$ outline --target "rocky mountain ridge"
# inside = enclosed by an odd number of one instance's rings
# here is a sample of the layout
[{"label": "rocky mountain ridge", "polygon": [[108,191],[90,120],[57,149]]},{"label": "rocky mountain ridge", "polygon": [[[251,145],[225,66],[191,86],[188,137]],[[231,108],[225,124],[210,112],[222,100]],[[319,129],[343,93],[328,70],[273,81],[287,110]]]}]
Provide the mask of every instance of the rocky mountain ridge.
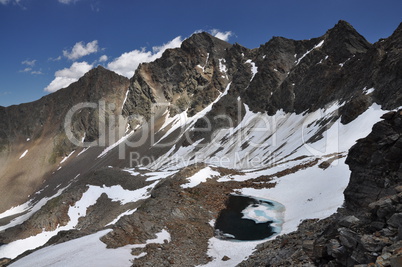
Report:
[{"label": "rocky mountain ridge", "polygon": [[[237,44],[229,44],[206,33],[195,34],[176,49],[169,49],[156,61],[140,65],[130,81],[99,66],[67,88],[32,103],[0,109],[1,141],[4,145],[0,157],[0,181],[3,185],[0,226],[0,257],[13,259],[17,267],[26,260],[30,267],[37,252],[70,244],[72,239],[88,237],[106,229],[111,230],[100,239],[110,248],[132,248],[127,265],[190,266],[205,264],[212,266],[234,266],[250,256],[255,246],[261,244],[244,266],[308,264],[333,266],[375,262],[383,250],[397,260],[398,227],[390,217],[399,215],[400,197],[397,192],[400,182],[399,113],[390,113],[370,131],[383,113],[401,106],[401,24],[392,36],[371,45],[345,21],[340,21],[321,37],[299,41],[276,37],[258,48],[249,49]],[[261,212],[277,223],[280,235],[273,241],[234,242],[217,234],[215,222],[232,193],[284,204],[284,210],[264,211],[264,206],[248,207],[248,216],[259,222]],[[86,108],[76,114],[70,126],[75,137],[82,142],[97,142],[104,137],[108,141],[103,145],[86,148],[70,143],[63,130],[66,113],[79,102],[95,103],[96,107]],[[98,126],[102,118],[110,132],[103,136]],[[345,208],[329,218],[343,203],[343,191],[345,187]],[[367,229],[351,217],[374,224]],[[378,205],[384,205],[388,214],[378,215]],[[292,233],[302,220],[316,218],[325,220],[308,220],[299,226],[299,232]],[[169,236],[157,242],[151,241],[162,233]],[[372,250],[370,239],[383,245]],[[344,163],[346,155],[352,174],[348,186],[350,171]],[[348,241],[350,231],[354,231],[351,245]],[[351,145],[367,134],[348,152]],[[18,167],[23,160],[27,170]],[[282,257],[272,257],[272,250]],[[373,233],[375,226],[380,234]],[[232,250],[225,250],[229,243]]]}]

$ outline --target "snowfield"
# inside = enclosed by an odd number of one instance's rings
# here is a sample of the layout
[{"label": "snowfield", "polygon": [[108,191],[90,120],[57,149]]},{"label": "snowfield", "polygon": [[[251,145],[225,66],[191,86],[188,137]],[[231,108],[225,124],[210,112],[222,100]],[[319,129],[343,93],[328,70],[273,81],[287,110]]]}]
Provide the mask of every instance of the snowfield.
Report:
[{"label": "snowfield", "polygon": [[[43,245],[52,237],[61,231],[70,230],[76,228],[80,217],[85,217],[87,208],[95,204],[99,197],[105,192],[112,201],[119,201],[123,205],[130,202],[135,202],[139,200],[149,198],[149,190],[158,184],[158,180],[150,185],[144,187],[137,190],[131,191],[123,189],[120,185],[109,187],[89,186],[87,191],[83,195],[80,200],[76,202],[74,206],[70,206],[68,213],[70,220],[65,226],[60,226],[53,231],[43,231],[42,233],[23,239],[17,240],[6,245],[0,246],[0,258],[9,258],[13,259],[25,252],[25,251],[37,248]],[[4,229],[17,225],[28,219],[31,215],[42,207],[50,199],[44,199],[40,202],[28,213],[19,217],[3,228]],[[21,207],[14,210],[18,212],[25,207]],[[59,190],[61,193],[64,189]]]},{"label": "snowfield", "polygon": [[[28,250],[40,247],[60,231],[74,229],[78,223],[78,218],[84,216],[87,208],[95,203],[102,193],[106,193],[110,199],[124,203],[133,202],[150,197],[148,192],[162,179],[175,173],[187,165],[198,163],[210,164],[187,179],[188,183],[182,185],[183,189],[194,187],[210,178],[216,178],[219,182],[234,181],[244,181],[264,175],[270,175],[314,161],[319,161],[315,165],[281,177],[274,177],[273,182],[277,183],[275,187],[264,189],[242,188],[235,193],[276,202],[284,207],[280,212],[269,210],[263,206],[256,208],[249,207],[243,211],[244,217],[263,222],[274,217],[278,218],[273,225],[283,234],[295,231],[302,220],[315,218],[322,219],[332,215],[344,202],[343,192],[348,183],[350,174],[348,166],[344,163],[347,152],[357,139],[365,137],[384,112],[378,105],[374,104],[356,119],[347,125],[340,124],[340,120],[322,125],[321,121],[329,121],[342,105],[338,102],[312,113],[296,114],[279,111],[273,116],[269,116],[265,113],[252,113],[245,103],[246,114],[238,126],[214,133],[212,141],[205,145],[199,146],[202,139],[187,147],[177,147],[173,144],[169,151],[152,164],[140,170],[148,181],[155,181],[150,185],[134,191],[125,190],[120,186],[104,187],[90,186],[79,201],[67,211],[71,221],[65,226],[58,227],[55,231],[41,233],[0,247],[0,257],[14,258]],[[134,258],[129,252],[134,245],[115,250],[106,250],[103,243],[99,242],[99,237],[108,231],[104,231],[96,234],[62,244],[41,249],[31,255],[16,262],[13,266],[35,266],[35,264],[53,266],[67,261],[67,257],[61,251],[68,251],[69,257],[80,259],[69,263],[78,266],[97,258],[109,257],[96,266],[115,266],[113,262],[119,262],[118,266],[130,266],[130,260]],[[209,240],[208,255],[215,259],[204,266],[234,266],[251,255],[256,246],[267,240],[255,241],[239,241],[221,240],[214,237]],[[166,120],[162,127],[168,129],[158,142],[162,141],[178,129],[182,130],[180,135],[193,128],[197,119],[203,117],[212,109],[212,105],[225,95],[230,87],[230,83],[224,92],[216,100],[195,116],[188,118],[185,112],[169,119],[167,113]],[[25,213],[0,229],[4,229],[20,224],[46,203],[46,199],[33,207],[28,203],[12,209],[0,215],[3,218],[12,215]],[[215,166],[241,170],[245,174],[221,176],[219,172],[213,170],[210,166]],[[340,159],[333,160],[327,169],[323,170],[317,166],[335,155],[341,155]],[[129,137],[130,133],[113,145],[105,149],[98,157],[102,157]],[[325,134],[317,141],[313,143],[306,142],[324,127],[326,127]],[[120,217],[134,213],[135,209],[124,212],[109,224],[114,224]],[[140,171],[133,169],[123,169],[134,176],[139,175]],[[250,159],[258,159],[256,165],[250,164]],[[222,256],[228,256],[230,260],[223,262]],[[79,242],[90,245],[76,247]],[[135,257],[141,257],[147,255],[143,253]],[[184,162],[176,159],[187,159]],[[258,70],[254,68],[253,75]]]},{"label": "snowfield", "polygon": [[[56,267],[63,266],[76,267],[89,266],[108,267],[117,266],[119,267],[132,266],[132,262],[134,258],[130,251],[134,248],[143,248],[148,244],[154,243],[159,244],[164,243],[164,240],[171,241],[170,234],[165,230],[160,231],[162,232],[156,234],[157,238],[148,241],[144,244],[130,245],[115,249],[107,249],[105,244],[99,240],[100,238],[110,232],[112,230],[108,229],[83,237],[66,242],[41,249],[25,257],[10,265],[13,267],[52,266]],[[139,255],[142,256],[146,256],[146,252]]]}]

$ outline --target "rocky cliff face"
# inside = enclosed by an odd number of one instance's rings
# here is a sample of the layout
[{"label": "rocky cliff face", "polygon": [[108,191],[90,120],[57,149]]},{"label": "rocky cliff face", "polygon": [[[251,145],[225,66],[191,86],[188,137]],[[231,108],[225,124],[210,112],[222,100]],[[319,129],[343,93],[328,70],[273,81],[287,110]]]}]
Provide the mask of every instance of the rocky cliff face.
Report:
[{"label": "rocky cliff face", "polygon": [[180,49],[170,49],[164,52],[162,58],[158,59],[154,62],[141,64],[136,71],[135,75],[131,80],[128,96],[123,111],[124,116],[139,115],[149,119],[151,115],[151,108],[152,104],[163,103],[174,105],[176,107],[171,109],[171,116],[188,109],[189,116],[191,116],[203,109],[217,97],[223,90],[229,82],[228,77],[220,70],[220,64],[224,64],[227,54],[227,50],[231,45],[206,33],[201,33],[194,35],[183,42]]},{"label": "rocky cliff face", "polygon": [[373,130],[366,138],[358,140],[356,145],[351,148],[346,163],[349,165],[352,172],[350,182],[345,191],[345,198],[347,207],[351,209],[358,209],[385,196],[391,195],[396,193],[395,186],[401,184],[402,175],[400,167],[402,162],[402,140],[400,137],[402,130],[402,118],[400,112],[391,112],[384,115],[382,121],[373,126]]}]

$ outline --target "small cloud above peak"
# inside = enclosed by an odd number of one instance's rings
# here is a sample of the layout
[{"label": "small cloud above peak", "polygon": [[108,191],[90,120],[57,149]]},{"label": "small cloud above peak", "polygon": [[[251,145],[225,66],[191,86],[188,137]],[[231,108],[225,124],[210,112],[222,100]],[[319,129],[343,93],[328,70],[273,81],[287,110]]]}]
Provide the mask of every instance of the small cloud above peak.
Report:
[{"label": "small cloud above peak", "polygon": [[71,68],[65,68],[56,72],[55,74],[55,78],[44,90],[44,91],[49,92],[53,92],[57,91],[62,88],[68,87],[71,83],[75,82],[87,72],[93,68],[93,65],[86,63],[88,62],[82,61],[84,62],[75,62],[69,67]]},{"label": "small cloud above peak", "polygon": [[99,58],[99,62],[106,62],[108,60],[108,56],[107,55],[103,55]]},{"label": "small cloud above peak", "polygon": [[129,52],[124,53],[119,57],[114,59],[112,62],[108,63],[107,68],[117,73],[126,77],[131,78],[134,74],[135,70],[136,70],[140,63],[153,61],[162,56],[163,52],[167,49],[175,48],[179,47],[183,41],[181,35],[172,40],[160,46],[156,46],[152,47],[152,51],[148,51],[144,48],[140,50],[137,49]]},{"label": "small cloud above peak", "polygon": [[71,60],[76,60],[90,54],[98,52],[99,48],[97,39],[93,41],[86,44],[83,42],[77,42],[71,50],[72,51],[64,50],[63,51],[63,55],[67,58]]},{"label": "small cloud above peak", "polygon": [[206,32],[210,34],[215,37],[227,42],[228,41],[230,37],[234,35],[232,31],[221,31],[217,29],[213,29],[211,30],[206,30],[208,31],[202,30],[198,30],[194,32],[194,34],[203,33],[201,32]]},{"label": "small cloud above peak", "polygon": [[212,29],[210,32],[213,36],[220,39],[224,41],[228,41],[229,39],[233,34],[231,31],[222,32],[217,29]]}]

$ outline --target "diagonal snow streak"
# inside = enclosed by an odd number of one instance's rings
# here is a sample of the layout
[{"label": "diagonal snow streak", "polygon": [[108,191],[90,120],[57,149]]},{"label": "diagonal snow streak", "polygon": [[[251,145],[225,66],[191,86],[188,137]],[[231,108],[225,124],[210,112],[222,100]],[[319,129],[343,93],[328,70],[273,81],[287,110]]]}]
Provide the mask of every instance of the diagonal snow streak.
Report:
[{"label": "diagonal snow streak", "polygon": [[306,56],[314,50],[321,47],[324,43],[324,40],[322,40],[319,44],[315,45],[311,50],[309,50],[304,54],[296,61],[295,62],[297,66],[305,56]]},{"label": "diagonal snow streak", "polygon": [[193,128],[194,124],[198,121],[197,120],[203,117],[209,112],[211,111],[213,105],[216,103],[224,96],[228,93],[231,83],[229,83],[225,89],[225,91],[219,95],[216,99],[205,108],[194,116],[190,117],[187,116],[187,111],[183,111],[183,112],[170,119],[168,117],[169,123],[165,123],[159,131],[168,126],[168,125],[172,125],[168,131],[157,141],[154,145],[158,144],[172,133],[177,130],[177,129],[182,128],[179,136],[176,140],[180,139],[183,134]]}]

